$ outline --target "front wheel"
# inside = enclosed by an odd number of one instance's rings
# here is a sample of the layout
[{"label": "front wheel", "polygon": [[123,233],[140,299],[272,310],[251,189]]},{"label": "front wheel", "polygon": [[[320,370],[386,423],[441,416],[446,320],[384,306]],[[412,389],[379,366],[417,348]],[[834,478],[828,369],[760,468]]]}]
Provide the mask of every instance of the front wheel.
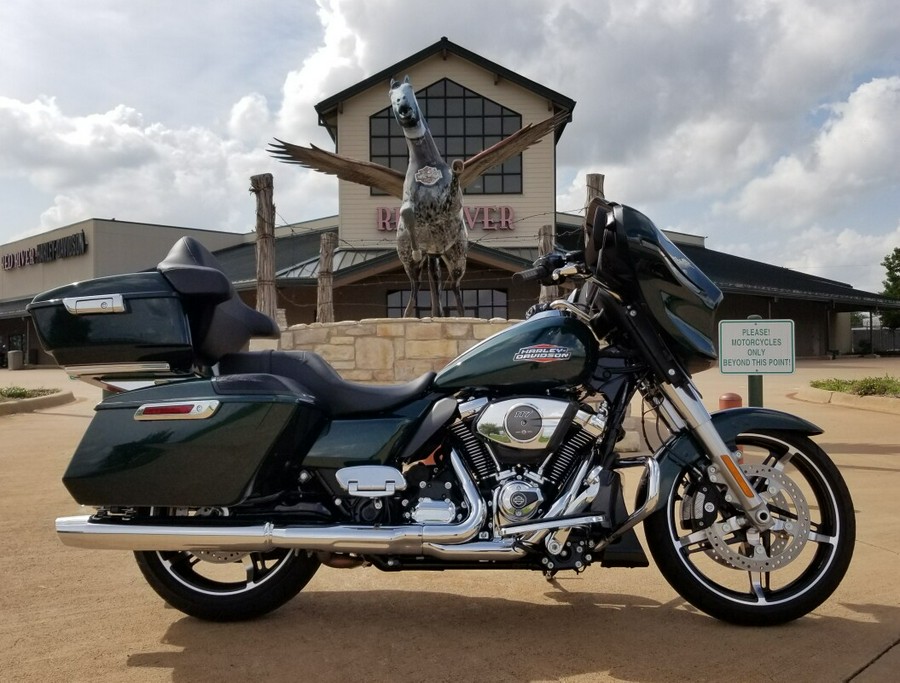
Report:
[{"label": "front wheel", "polygon": [[766,502],[776,522],[772,529],[761,532],[750,524],[739,508],[726,499],[724,486],[710,482],[705,473],[686,467],[675,480],[664,507],[647,518],[645,528],[648,545],[661,573],[686,601],[710,615],[729,622],[746,625],[773,625],[796,619],[816,608],[834,592],[849,566],[855,542],[855,516],[850,494],[838,470],[824,451],[810,439],[794,432],[761,431],[739,435],[735,441],[742,454],[740,468]]},{"label": "front wheel", "polygon": [[236,621],[257,617],[276,609],[294,597],[309,581],[319,567],[319,559],[313,554],[285,549],[276,549],[268,552],[180,551],[145,551],[135,552],[136,561],[147,582],[167,603],[185,613],[201,619],[217,621]]}]

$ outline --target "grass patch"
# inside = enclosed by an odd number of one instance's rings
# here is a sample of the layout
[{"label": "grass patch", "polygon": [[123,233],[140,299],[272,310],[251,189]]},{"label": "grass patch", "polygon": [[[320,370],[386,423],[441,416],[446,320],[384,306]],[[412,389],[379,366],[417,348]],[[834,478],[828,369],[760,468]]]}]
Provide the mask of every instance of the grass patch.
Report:
[{"label": "grass patch", "polygon": [[900,398],[900,379],[886,376],[882,377],[869,377],[852,380],[839,379],[835,378],[810,381],[812,387],[830,391],[834,391],[864,396],[884,396]]},{"label": "grass patch", "polygon": [[16,386],[10,386],[6,387],[0,387],[0,399],[19,399],[39,397],[58,393],[59,389],[47,389],[43,388],[33,389],[28,389]]}]

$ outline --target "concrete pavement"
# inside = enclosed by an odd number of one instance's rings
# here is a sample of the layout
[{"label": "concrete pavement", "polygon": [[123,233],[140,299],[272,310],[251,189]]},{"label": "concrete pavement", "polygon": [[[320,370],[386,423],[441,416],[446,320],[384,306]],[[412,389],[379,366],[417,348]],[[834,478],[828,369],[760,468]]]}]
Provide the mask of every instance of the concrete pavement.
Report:
[{"label": "concrete pavement", "polygon": [[[900,526],[895,503],[900,482],[900,424],[896,415],[864,408],[797,400],[812,377],[900,376],[900,359],[846,359],[799,362],[796,374],[764,378],[764,404],[800,415],[825,429],[816,440],[834,458],[848,482],[857,512],[858,538],[853,564],[838,591],[813,614],[783,627],[764,629],[737,628],[706,617],[684,603],[654,568],[628,570],[593,567],[581,575],[562,575],[549,584],[537,573],[504,571],[383,574],[374,569],[322,570],[296,599],[268,617],[244,624],[211,624],[195,620],[165,606],[144,583],[129,553],[78,550],[60,545],[53,532],[54,517],[80,513],[59,480],[101,394],[99,388],[71,381],[58,369],[0,370],[0,386],[54,387],[73,392],[74,402],[30,413],[0,416],[0,534],[6,555],[0,573],[4,591],[0,592],[0,678],[13,681],[198,681],[262,677],[274,681],[345,681],[349,679],[379,681],[722,681],[893,681],[900,666]],[[746,378],[710,370],[696,377],[708,407],[716,409],[721,393],[736,392],[746,397]]]}]

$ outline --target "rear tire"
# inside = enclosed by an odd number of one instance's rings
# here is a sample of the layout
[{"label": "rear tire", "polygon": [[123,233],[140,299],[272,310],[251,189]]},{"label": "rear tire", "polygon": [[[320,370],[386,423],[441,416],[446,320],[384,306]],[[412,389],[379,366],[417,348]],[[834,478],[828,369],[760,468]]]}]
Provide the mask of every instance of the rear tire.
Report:
[{"label": "rear tire", "polygon": [[215,621],[237,621],[255,618],[277,609],[298,594],[313,577],[320,564],[316,556],[302,551],[276,549],[268,552],[232,553],[220,552],[142,551],[134,553],[138,566],[148,583],[168,604],[187,614],[201,619]]},{"label": "rear tire", "polygon": [[838,587],[850,563],[855,541],[855,515],[849,491],[836,466],[819,446],[802,434],[761,430],[737,436],[736,443],[744,451],[743,471],[768,504],[777,525],[775,529],[759,533],[745,521],[741,509],[725,500],[723,487],[694,470],[683,469],[668,492],[666,505],[645,520],[647,544],[660,570],[672,587],[687,601],[709,615],[732,623],[757,626],[779,624],[801,617],[822,604]]}]

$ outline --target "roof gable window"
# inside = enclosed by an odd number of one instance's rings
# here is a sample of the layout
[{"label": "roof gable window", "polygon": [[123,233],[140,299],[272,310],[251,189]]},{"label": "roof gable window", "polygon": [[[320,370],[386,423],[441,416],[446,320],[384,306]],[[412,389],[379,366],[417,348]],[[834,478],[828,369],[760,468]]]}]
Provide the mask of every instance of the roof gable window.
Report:
[{"label": "roof gable window", "polygon": [[[442,79],[416,92],[416,96],[440,153],[448,163],[457,158],[468,159],[522,128],[521,115],[468,89],[449,79]],[[370,116],[370,160],[405,173],[408,163],[408,151],[404,135],[392,112],[390,106]],[[491,194],[522,194],[522,158],[521,154],[489,170],[464,190],[466,195]],[[373,189],[371,194],[384,194]]]}]

